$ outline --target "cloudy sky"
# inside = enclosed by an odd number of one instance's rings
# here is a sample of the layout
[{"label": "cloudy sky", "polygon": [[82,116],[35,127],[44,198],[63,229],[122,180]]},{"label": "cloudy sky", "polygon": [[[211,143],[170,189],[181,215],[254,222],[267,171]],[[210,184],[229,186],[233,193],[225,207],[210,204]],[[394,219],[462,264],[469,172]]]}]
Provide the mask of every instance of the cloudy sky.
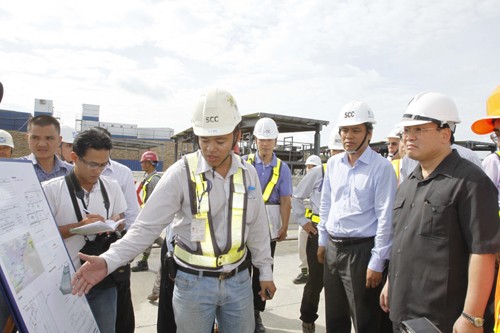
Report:
[{"label": "cloudy sky", "polygon": [[[471,133],[470,125],[475,119],[485,115],[485,100],[500,82],[500,5],[498,0],[340,0],[206,1],[112,0],[62,1],[58,0],[30,1],[2,1],[0,8],[0,79],[6,89],[1,109],[32,112],[35,98],[53,100],[55,111],[64,124],[72,125],[83,104],[100,104],[100,121],[135,124],[142,127],[171,127],[176,133],[190,127],[190,115],[197,97],[209,87],[222,87],[233,93],[242,114],[264,112],[326,120],[335,123],[341,106],[354,99],[363,100],[371,106],[378,121],[374,133],[374,140],[382,140],[400,118],[408,101],[418,92],[432,90],[449,94],[457,103],[462,121],[457,130],[457,139],[489,140]],[[326,144],[332,125],[323,131],[322,143]]]}]

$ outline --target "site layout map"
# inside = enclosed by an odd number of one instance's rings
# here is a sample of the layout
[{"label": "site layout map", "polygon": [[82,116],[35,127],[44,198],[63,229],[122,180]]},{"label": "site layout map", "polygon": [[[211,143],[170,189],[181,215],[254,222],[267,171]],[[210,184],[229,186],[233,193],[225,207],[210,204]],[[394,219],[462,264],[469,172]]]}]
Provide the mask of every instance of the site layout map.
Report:
[{"label": "site layout map", "polygon": [[59,232],[31,162],[0,159],[0,221],[0,280],[8,302],[14,310],[13,314],[21,332],[52,333],[64,332],[73,333],[99,333],[97,325],[85,297],[72,296],[70,282],[74,269]]}]

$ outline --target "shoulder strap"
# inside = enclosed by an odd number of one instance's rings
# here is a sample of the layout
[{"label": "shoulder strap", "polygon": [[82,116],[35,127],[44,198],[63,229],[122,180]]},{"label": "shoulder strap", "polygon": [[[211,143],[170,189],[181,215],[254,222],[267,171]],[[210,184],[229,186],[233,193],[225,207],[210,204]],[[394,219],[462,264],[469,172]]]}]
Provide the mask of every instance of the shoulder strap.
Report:
[{"label": "shoulder strap", "polygon": [[109,213],[110,203],[108,195],[105,187],[103,182],[99,176],[100,189],[101,188],[103,199],[103,203],[106,210],[106,219],[110,218],[109,217]]},{"label": "shoulder strap", "polygon": [[248,163],[254,165],[255,167],[255,154],[253,153],[249,154],[247,157],[247,161]]},{"label": "shoulder strap", "polygon": [[[84,192],[74,174],[73,169],[69,174],[65,176],[65,180],[68,188],[73,205],[77,219],[80,221],[83,219],[81,213],[80,208],[77,202],[76,198],[78,197],[82,202],[85,208],[87,208],[83,199],[84,197]],[[102,193],[103,199],[103,203],[106,210],[106,219],[110,218],[109,217],[109,213],[110,203],[108,195],[105,187],[100,177],[99,182]]]},{"label": "shoulder strap", "polygon": [[193,216],[197,214],[197,210],[195,196],[195,183],[192,181],[190,167],[189,169],[189,164],[186,156],[183,156],[183,160],[185,164],[187,176],[188,184],[189,195],[191,210],[191,214],[192,212]]},{"label": "shoulder strap", "polygon": [[83,219],[81,213],[80,209],[77,202],[75,193],[75,189],[71,179],[71,173],[67,175],[66,174],[65,179],[69,192],[73,205],[74,209],[78,222],[82,220]]}]

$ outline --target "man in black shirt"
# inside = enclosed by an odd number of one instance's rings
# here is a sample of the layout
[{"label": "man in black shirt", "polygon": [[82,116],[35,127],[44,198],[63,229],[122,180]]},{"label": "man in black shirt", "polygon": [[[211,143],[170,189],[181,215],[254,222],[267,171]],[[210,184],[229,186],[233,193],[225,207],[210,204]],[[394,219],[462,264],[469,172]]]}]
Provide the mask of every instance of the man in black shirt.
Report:
[{"label": "man in black shirt", "polygon": [[404,135],[406,142],[406,151],[410,158],[419,161],[419,165],[400,186],[396,195],[393,214],[394,238],[390,264],[389,279],[381,295],[381,306],[385,311],[389,311],[395,332],[399,332],[400,323],[405,320],[427,316],[442,332],[482,332],[482,320],[494,278],[495,253],[500,251],[500,225],[498,215],[497,189],[480,168],[459,156],[450,146],[454,140],[455,124],[460,122],[455,104],[449,97],[438,93],[427,92],[417,95],[410,103],[403,117]]}]

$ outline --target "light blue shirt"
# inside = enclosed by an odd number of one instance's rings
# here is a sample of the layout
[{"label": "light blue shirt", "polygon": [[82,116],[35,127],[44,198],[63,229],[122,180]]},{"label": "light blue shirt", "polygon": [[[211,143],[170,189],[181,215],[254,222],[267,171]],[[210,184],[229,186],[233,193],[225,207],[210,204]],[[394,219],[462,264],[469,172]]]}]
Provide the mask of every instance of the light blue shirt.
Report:
[{"label": "light blue shirt", "polygon": [[20,160],[30,160],[33,164],[38,180],[41,182],[69,174],[73,168],[73,165],[61,160],[54,155],[54,166],[52,170],[48,173],[43,170],[38,163],[37,159],[33,153],[29,155],[17,158]]},{"label": "light blue shirt", "polygon": [[[280,175],[278,181],[271,194],[267,203],[270,204],[280,204],[280,197],[291,196],[293,192],[291,172],[288,164],[281,160],[281,164]],[[277,158],[274,152],[273,157],[271,163],[267,165],[264,164],[260,158],[257,151],[255,155],[253,164],[257,172],[260,182],[262,192],[264,192],[267,185],[271,177],[274,168],[277,164]],[[248,155],[243,157],[244,160],[247,161]]]},{"label": "light blue shirt", "polygon": [[314,214],[319,214],[319,211],[321,199],[321,193],[323,181],[323,165],[319,165],[308,171],[304,178],[299,183],[293,194],[292,201],[292,213],[296,221],[302,226],[311,221],[305,217],[305,213],[306,207],[303,200],[310,199],[310,208]]},{"label": "light blue shirt", "polygon": [[375,236],[375,244],[372,250],[372,255],[367,268],[381,273],[384,269],[385,261],[389,259],[393,236],[392,219],[392,211],[394,198],[397,186],[397,179],[393,168],[390,162],[375,152],[368,146],[352,168],[345,153],[341,153],[330,158],[327,163],[327,168],[323,184],[320,209],[319,240],[319,246],[325,246],[330,236],[347,238],[352,237],[370,237]]}]

